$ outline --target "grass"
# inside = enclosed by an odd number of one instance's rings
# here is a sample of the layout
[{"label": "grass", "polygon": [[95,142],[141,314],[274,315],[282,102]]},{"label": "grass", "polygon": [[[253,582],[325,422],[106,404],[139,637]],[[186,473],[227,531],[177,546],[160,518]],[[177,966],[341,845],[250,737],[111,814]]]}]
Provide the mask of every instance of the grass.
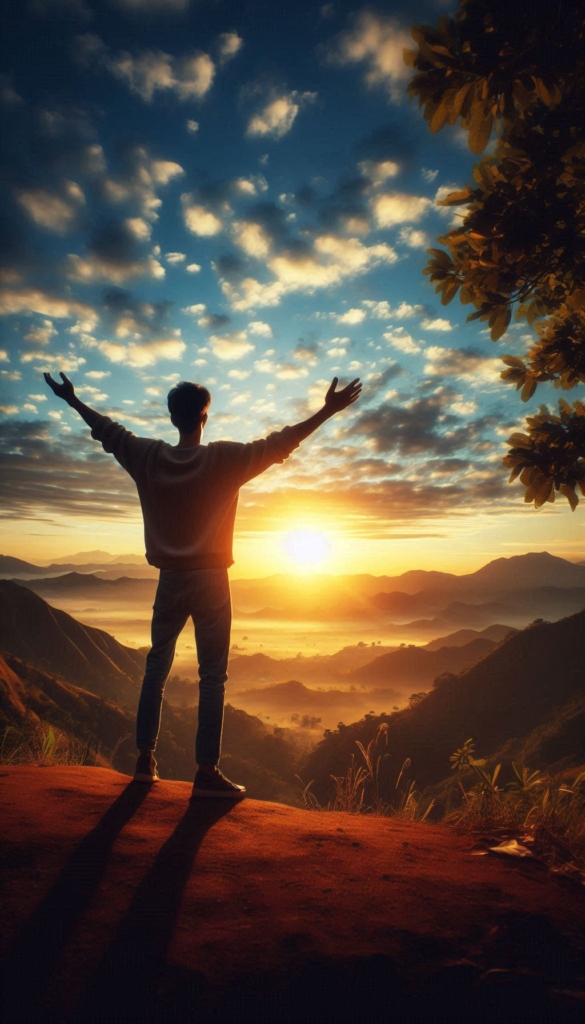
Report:
[{"label": "grass", "polygon": [[471,738],[451,756],[452,767],[459,772],[471,773],[474,783],[468,790],[458,778],[462,798],[461,807],[447,815],[446,821],[468,831],[512,834],[550,867],[566,871],[585,871],[585,771],[581,771],[571,782],[566,772],[556,774],[532,769],[512,763],[513,779],[505,784],[501,782],[502,765],[498,763],[492,771],[488,769],[484,761],[475,759],[473,742]]},{"label": "grass", "polygon": [[411,763],[407,757],[393,785],[384,779],[384,766],[390,754],[378,751],[383,745],[388,746],[388,723],[381,723],[375,736],[366,747],[359,741],[355,741],[364,764],[357,764],[353,753],[346,773],[342,776],[331,775],[334,785],[334,798],[325,805],[321,804],[311,789],[314,779],[306,784],[297,776],[301,785],[301,800],[306,809],[324,811],[344,811],[350,813],[366,813],[386,817],[397,816],[414,820],[424,821],[432,810],[433,800],[425,806],[413,780],[408,784],[404,776]]},{"label": "grass", "polygon": [[38,722],[21,728],[6,726],[0,740],[0,765],[31,765],[41,767],[60,765],[78,766],[98,764],[103,767],[114,767],[114,762],[120,745],[128,737],[121,737],[112,752],[108,755],[99,752],[90,737],[83,743],[49,724]]}]

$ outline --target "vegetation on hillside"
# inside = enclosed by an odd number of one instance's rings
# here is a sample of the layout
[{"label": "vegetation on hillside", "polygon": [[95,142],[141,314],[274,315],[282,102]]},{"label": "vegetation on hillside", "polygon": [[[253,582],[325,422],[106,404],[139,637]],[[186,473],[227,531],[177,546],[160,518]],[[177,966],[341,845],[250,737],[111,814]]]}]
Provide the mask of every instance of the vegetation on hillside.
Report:
[{"label": "vegetation on hillside", "polygon": [[[455,18],[443,14],[435,27],[417,26],[410,31],[419,49],[404,51],[404,61],[416,71],[407,88],[411,98],[417,98],[432,133],[456,124],[468,134],[469,149],[480,156],[495,134],[495,150],[474,166],[472,183],[446,197],[441,205],[464,207],[464,216],[439,241],[445,248],[428,250],[431,258],[425,271],[446,305],[459,293],[461,302],[475,307],[466,319],[487,321],[494,342],[504,336],[514,314],[534,328],[534,340],[527,356],[505,355],[502,379],[515,385],[526,402],[545,381],[567,392],[585,380],[585,10],[579,0],[558,0],[540,9],[537,18],[533,5],[502,0],[461,0]],[[540,506],[561,492],[574,510],[578,503],[577,488],[585,496],[585,404],[562,399],[556,416],[545,406],[526,420],[526,433],[513,433],[504,463],[525,487],[525,501]]]}]

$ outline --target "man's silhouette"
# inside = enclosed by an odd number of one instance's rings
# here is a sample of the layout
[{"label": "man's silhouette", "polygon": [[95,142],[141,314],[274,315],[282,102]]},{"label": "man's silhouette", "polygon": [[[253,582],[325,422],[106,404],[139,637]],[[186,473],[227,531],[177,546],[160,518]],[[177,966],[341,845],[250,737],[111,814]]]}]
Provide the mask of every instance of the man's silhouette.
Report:
[{"label": "man's silhouette", "polygon": [[322,409],[306,420],[248,444],[221,440],[204,446],[201,442],[211,400],[209,390],[195,383],[181,382],[167,396],[171,421],[180,433],[176,447],[161,440],[138,437],[119,424],[89,408],[76,397],[72,382],[61,372],[62,384],[43,374],[53,392],[78,412],[91,429],[92,437],[101,442],[106,452],[111,453],[135,481],[143,513],[147,562],[161,570],[152,617],[152,646],[147,658],[137,716],[137,745],[139,753],[134,779],[141,782],[156,782],[158,775],[154,755],[159,731],[164,688],[173,661],[176,642],[189,616],[193,619],[199,667],[199,720],[195,749],[197,767],[192,796],[238,799],[245,795],[245,787],[232,783],[219,770],[225,687],[230,642],[231,602],[227,569],[233,564],[232,543],[239,488],[274,464],[283,462],[299,444],[327,420],[356,402],[362,388],[358,378],[338,392],[336,377],[328,389]]}]

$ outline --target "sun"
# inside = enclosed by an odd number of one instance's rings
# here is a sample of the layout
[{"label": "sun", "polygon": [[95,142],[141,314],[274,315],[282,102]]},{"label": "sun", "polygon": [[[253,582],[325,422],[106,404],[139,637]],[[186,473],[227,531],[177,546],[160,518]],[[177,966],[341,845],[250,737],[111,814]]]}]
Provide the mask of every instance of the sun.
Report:
[{"label": "sun", "polygon": [[307,571],[314,570],[322,567],[329,557],[331,549],[329,538],[321,531],[310,529],[296,529],[287,533],[284,538],[284,549],[289,559],[294,565]]}]

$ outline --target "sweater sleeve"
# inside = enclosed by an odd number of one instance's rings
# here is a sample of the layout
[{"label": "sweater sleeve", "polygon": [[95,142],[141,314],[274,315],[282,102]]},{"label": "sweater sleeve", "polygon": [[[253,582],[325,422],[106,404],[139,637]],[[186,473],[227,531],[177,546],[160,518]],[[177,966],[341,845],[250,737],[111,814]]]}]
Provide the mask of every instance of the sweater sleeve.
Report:
[{"label": "sweater sleeve", "polygon": [[91,436],[96,440],[100,441],[105,451],[112,454],[124,469],[134,478],[140,465],[145,458],[151,448],[156,442],[152,439],[138,437],[122,425],[115,422],[107,416],[101,416],[91,431]]},{"label": "sweater sleeve", "polygon": [[234,481],[239,486],[259,475],[272,465],[278,463],[282,464],[299,444],[292,427],[285,427],[280,431],[273,432],[265,438],[246,443],[230,442],[216,442],[222,449],[222,463],[226,470],[234,477]]}]

